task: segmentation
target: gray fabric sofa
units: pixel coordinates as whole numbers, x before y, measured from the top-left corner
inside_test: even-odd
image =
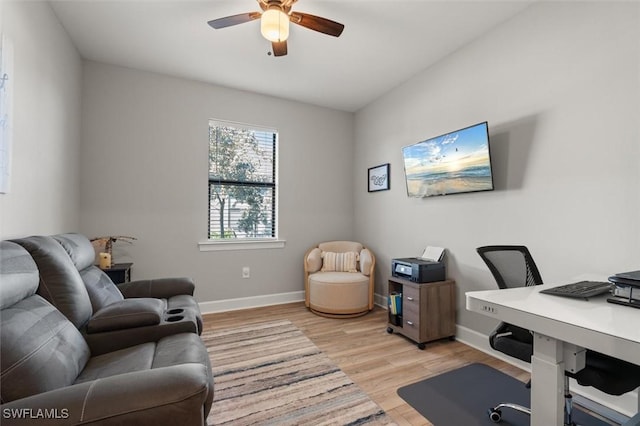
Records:
[[[40,272],[32,256],[21,245],[3,240],[0,245],[0,410],[3,425],[28,424],[164,425],[204,425],[213,399],[213,378],[206,348],[197,333],[191,332],[173,334],[151,341],[96,355],[92,350],[74,322],[82,321],[91,310],[86,292],[66,293],[63,298],[87,298],[83,306],[67,305],[65,315],[40,295],[47,291],[41,280]],[[49,250],[56,246],[44,245]]]
[[[38,293],[64,314],[82,333],[93,354],[100,354],[142,343],[154,342],[163,337],[183,332],[201,333],[202,321],[200,310],[193,296],[194,282],[187,278],[178,278],[137,281],[117,287],[107,275],[93,264],[95,252],[88,238],[80,234],[69,233],[52,236],[35,236],[13,240],[27,250],[35,261],[40,272],[40,286]]]

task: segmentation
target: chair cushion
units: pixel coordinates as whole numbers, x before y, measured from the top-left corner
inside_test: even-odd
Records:
[[[369,278],[360,273],[336,272],[318,272],[309,276],[309,299],[311,307],[316,310],[323,312],[336,313],[344,313],[359,312],[368,309],[369,297]]]
[[[345,252],[341,253],[329,252],[322,252],[323,264],[321,270],[323,272],[357,272],[358,253],[354,252]]]
[[[576,373],[565,372],[567,376],[575,378],[580,385],[587,386],[592,386],[607,394],[619,396],[640,387],[640,366],[599,353],[594,351],[588,350],[586,354],[586,367]]]
[[[533,336],[528,330],[511,324],[502,322],[492,332],[489,337],[490,345],[493,349],[526,362],[530,363],[533,352]]]
[[[326,284],[338,284],[347,285],[352,284],[356,285],[361,284],[369,284],[369,278],[360,273],[340,272],[317,272],[309,276],[309,283]]]

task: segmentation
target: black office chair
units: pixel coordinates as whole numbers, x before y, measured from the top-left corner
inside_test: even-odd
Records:
[[[589,350],[587,350],[585,368],[576,373],[565,371],[564,391],[565,395],[565,425],[574,425],[571,418],[572,404],[572,397],[569,390],[569,377],[575,378],[581,386],[592,386],[610,395],[621,395],[640,387],[640,366]],[[501,245],[499,246],[486,246],[477,248],[477,252],[486,264],[494,277],[500,289],[538,285],[543,283],[538,269],[526,246]],[[491,348],[526,362],[530,362],[533,351],[533,336],[529,330],[506,323],[500,323],[489,337]],[[501,408],[510,408],[530,415],[530,409],[517,404],[501,403],[489,409],[490,419],[494,422],[500,422],[502,417]]]

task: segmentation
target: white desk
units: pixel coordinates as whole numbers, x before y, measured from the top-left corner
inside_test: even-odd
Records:
[[[590,349],[640,365],[640,309],[607,303],[605,296],[599,296],[588,301],[542,294],[538,291],[555,285],[542,285],[538,286],[499,290],[466,292],[466,304],[467,310],[480,313],[534,331],[534,350],[532,361],[531,426],[563,425],[563,416],[564,350],[571,344]]]

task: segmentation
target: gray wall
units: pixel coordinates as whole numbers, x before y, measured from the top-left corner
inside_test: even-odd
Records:
[[[79,187],[80,99],[82,64],[79,55],[47,3],[39,2],[2,2],[2,32],[13,45],[13,104],[12,117],[13,131],[11,184],[9,193],[0,195],[0,238],[4,239],[34,234],[51,234],[79,228]]]
[[[426,244],[448,248],[448,275],[458,282],[458,324],[486,333],[494,323],[465,310],[464,295],[465,291],[495,288],[495,283],[474,248],[489,244],[523,244],[529,246],[546,282],[564,282],[589,272],[604,277],[620,271],[638,269],[640,256],[640,177],[639,170],[640,146],[639,120],[640,114],[640,34],[639,5],[635,3],[555,3],[541,2],[425,71],[357,113],[354,180],[358,181],[355,196],[356,238],[368,240],[379,260],[377,293],[385,294],[391,258],[419,255]],[[496,191],[420,199],[407,198],[400,147],[486,120],[489,122]],[[365,168],[385,162],[391,163],[391,191],[367,194],[364,173]]]
[[[377,292],[384,295],[391,257],[418,255],[426,244],[448,247],[448,274],[459,282],[459,323],[485,333],[492,324],[464,311],[463,296],[466,290],[492,288],[495,284],[473,249],[481,244],[520,243],[530,246],[546,281],[567,280],[586,272],[605,275],[625,269],[636,269],[640,246],[640,230],[637,215],[640,205],[639,149],[638,4],[626,3],[541,3],[534,6],[399,87],[354,115],[210,85],[90,62],[83,63],[46,3],[2,2],[3,31],[14,41],[15,62],[13,179],[10,194],[0,195],[1,238],[79,230],[90,236],[122,234],[140,238],[134,245],[116,245],[116,260],[135,260],[134,277],[189,275],[196,278],[200,302],[302,291],[302,253],[314,242],[337,238],[355,238],[371,246],[379,259]],[[280,132],[280,236],[288,241],[284,249],[214,252],[199,252],[197,244],[206,234],[206,137],[209,117],[278,128]],[[494,192],[421,199],[406,198],[400,147],[483,120],[490,123],[496,187]],[[391,162],[391,191],[366,193],[366,168]],[[252,279],[240,279],[241,266],[251,266]]]
[[[138,238],[134,245],[114,244],[115,261],[133,260],[133,278],[187,275],[196,279],[198,300],[202,302],[299,291],[303,290],[302,258],[307,248],[320,241],[353,237],[352,165],[353,161],[353,114],[331,110],[241,91],[87,61],[84,68],[82,148],[81,231],[90,236],[107,235],[130,235]],[[208,122],[211,118],[245,123],[278,129],[279,133],[279,237],[286,240],[286,248],[233,251],[200,252],[197,243],[207,238]],[[251,267],[251,279],[241,279],[242,266]]]

